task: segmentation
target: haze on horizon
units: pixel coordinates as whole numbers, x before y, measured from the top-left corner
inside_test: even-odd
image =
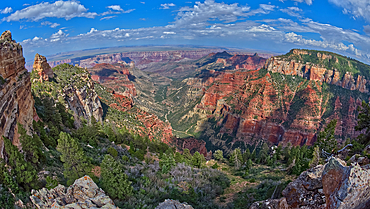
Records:
[[[147,1],[143,0],[135,1],[125,1],[121,0],[103,1],[74,0],[42,1],[19,0],[2,2],[0,9],[1,31],[10,30],[14,39],[22,44],[26,59],[32,59],[36,53],[50,55],[70,51],[103,47],[145,45],[183,45],[183,44],[246,48],[269,51],[283,54],[293,48],[305,48],[331,51],[357,59],[370,64],[370,1],[356,0],[261,0],[254,1],[226,0],[179,1],[175,0]]]

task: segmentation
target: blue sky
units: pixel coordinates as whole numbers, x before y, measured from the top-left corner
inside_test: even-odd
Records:
[[[162,0],[157,1],[137,0],[116,0],[44,1],[15,0],[2,2],[0,9],[0,31],[11,30],[14,39],[22,44],[26,59],[32,59],[35,53],[50,55],[62,52],[101,47],[142,45],[149,44],[157,45],[178,44],[188,44],[248,48],[284,53],[293,48],[306,48],[332,51],[370,63],[370,1],[364,0],[248,0],[228,0],[222,1],[216,0],[188,1]]]

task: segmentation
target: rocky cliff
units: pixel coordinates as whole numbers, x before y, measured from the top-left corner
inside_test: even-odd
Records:
[[[304,50],[293,49],[288,55],[273,57],[267,60],[265,67],[268,71],[281,73],[287,75],[299,76],[310,80],[324,82],[352,90],[358,90],[367,94],[368,90],[368,73],[362,72],[362,63],[347,60],[340,56],[333,53]]]
[[[33,67],[32,71],[33,70],[37,71],[37,72],[40,77],[40,82],[45,81],[50,81],[48,80],[54,77],[54,74],[50,66],[47,62],[46,58],[44,56],[40,55],[37,53],[35,56]]]
[[[32,87],[35,94],[40,98],[44,97],[43,92],[47,89],[51,90],[47,92],[48,96],[53,98],[56,101],[64,101],[66,107],[74,112],[76,125],[79,126],[81,117],[89,121],[93,117],[98,121],[102,122],[103,110],[98,96],[94,88],[94,83],[89,73],[84,69],[77,66],[73,66],[66,64],[60,65],[55,68],[53,73],[43,56],[40,55],[35,57],[39,57],[42,59],[35,59],[34,67],[35,67],[32,73],[33,78],[32,83]],[[53,78],[53,80],[45,79],[46,78]]]
[[[22,124],[27,131],[31,134],[32,130],[32,123],[34,116],[37,117],[34,107],[34,101],[31,92],[31,87],[30,76],[25,66],[25,61],[23,54],[22,46],[13,40],[10,31],[5,31],[0,38],[0,136],[4,136],[10,139],[14,145],[20,147],[18,132],[18,123]],[[0,157],[3,157],[4,147],[2,137],[0,138]]]
[[[250,208],[253,209],[263,208],[286,209],[302,208],[311,209],[317,209],[322,208],[331,209],[335,209],[339,208],[344,209],[365,209],[370,207],[370,169],[369,165],[360,167],[356,162],[349,166],[347,166],[345,162],[336,158],[330,158],[327,164],[318,166],[302,173],[299,177],[288,185],[282,193],[284,197],[280,199],[268,200],[254,203]]]
[[[85,176],[76,180],[72,185],[67,188],[63,185],[59,185],[53,189],[47,190],[49,189],[44,188],[38,191],[32,190],[30,198],[32,202],[36,207],[40,209],[55,208],[102,208],[119,209],[114,204],[114,202],[107,196],[103,190],[99,188],[89,176]]]

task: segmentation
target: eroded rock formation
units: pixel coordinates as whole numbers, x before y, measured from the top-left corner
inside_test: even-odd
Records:
[[[175,200],[166,199],[166,200],[158,205],[155,209],[193,209],[193,207],[192,206],[187,204],[188,203],[180,203],[179,201]]]
[[[355,163],[348,167],[345,162],[336,158],[331,158],[326,165],[319,165],[302,173],[296,180],[290,183],[282,193],[284,197],[280,199],[262,201],[254,203],[250,208],[253,209],[263,208],[286,209],[302,208],[309,209],[335,209],[339,208],[344,209],[365,209],[370,207],[370,165],[362,166],[362,167]]]
[[[265,68],[269,70],[268,71],[281,73],[286,75],[299,76],[310,80],[324,82],[335,85],[340,86],[347,89],[354,90],[358,90],[361,92],[366,93],[370,91],[367,88],[368,80],[361,75],[357,75],[357,79],[351,72],[346,72],[341,74],[339,70],[335,69],[328,69],[320,65],[311,63],[308,62],[304,63],[299,60],[295,60],[295,56],[306,55],[310,53],[304,50],[300,50],[294,49],[289,57],[272,57],[267,60],[265,64]],[[318,59],[323,60],[334,60],[335,63],[338,63],[338,58],[334,56],[321,53],[318,52],[316,55]],[[346,64],[350,66],[350,63]]]
[[[44,188],[38,191],[32,190],[30,198],[32,202],[36,207],[40,209],[55,208],[105,208],[118,209],[118,207],[114,206],[114,202],[107,196],[103,190],[99,188],[89,176],[85,176],[81,178],[76,180],[73,184],[67,188],[63,185],[59,185],[53,189],[47,190],[49,189]]]
[[[31,134],[32,128],[32,123],[34,116],[37,117],[34,107],[34,101],[31,92],[31,88],[30,75],[25,67],[25,61],[23,54],[22,46],[13,40],[10,31],[5,31],[0,38],[0,136],[5,136],[11,140],[13,144],[19,147],[20,145],[18,133],[18,123],[22,124],[29,134]],[[3,141],[1,137],[0,142],[0,157],[4,157],[3,153],[4,149]]]
[[[35,56],[33,67],[33,70],[37,71],[37,72],[40,77],[40,81],[49,81],[49,79],[54,77],[54,74],[52,70],[45,57],[37,53]]]

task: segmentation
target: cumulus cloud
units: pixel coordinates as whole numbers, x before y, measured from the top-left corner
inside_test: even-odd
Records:
[[[30,6],[25,8],[21,10],[18,10],[9,16],[2,19],[7,22],[14,21],[24,20],[31,21],[37,21],[49,17],[63,18],[69,20],[73,18],[78,17],[94,18],[98,14],[94,12],[87,12],[87,10],[84,6],[79,3],[75,1],[57,1],[53,3],[46,2]]]
[[[14,10],[10,7],[6,7],[5,9],[0,10],[0,13],[3,14],[7,14],[12,12]]]
[[[299,3],[303,3],[304,2],[308,5],[312,5],[313,1],[314,0],[291,0],[296,2],[296,4]],[[279,0],[280,2],[284,2],[288,0]]]
[[[368,22],[370,22],[370,1],[366,0],[330,0],[328,1],[338,6],[343,8],[343,13],[345,14],[349,14],[354,15],[352,16],[356,18],[360,17],[363,18]]]
[[[126,11],[121,8],[120,5],[113,5],[105,7],[111,10],[105,12],[99,15],[104,16],[110,14],[114,14],[129,13],[135,10],[135,9],[126,10]],[[105,18],[101,18],[101,20],[103,19]]]
[[[61,30],[59,30],[59,31],[51,35],[50,40],[50,42],[56,42],[64,40],[64,39],[69,35],[65,33]]]
[[[161,4],[161,9],[169,9],[170,7],[177,6],[173,3],[164,3],[166,4]]]

